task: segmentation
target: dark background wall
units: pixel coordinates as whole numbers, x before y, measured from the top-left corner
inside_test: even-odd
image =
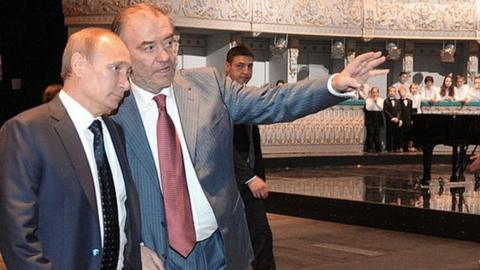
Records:
[[[0,126],[7,119],[26,109],[33,107],[41,103],[41,96],[44,89],[48,84],[61,82],[60,76],[61,58],[67,37],[67,31],[64,22],[61,0],[45,0],[39,1],[17,0],[1,0],[0,5],[0,52],[2,59],[3,80],[0,81]],[[20,90],[12,90],[11,79],[20,78],[23,84]]]

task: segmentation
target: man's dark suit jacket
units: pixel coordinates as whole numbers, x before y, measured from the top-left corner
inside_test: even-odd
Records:
[[[399,100],[401,111],[401,119],[403,123],[402,128],[403,129],[409,129],[411,128],[412,114],[412,104],[413,104],[412,100],[408,99],[404,99],[407,103],[407,105],[405,105],[404,100]]]
[[[77,132],[60,99],[57,97],[50,102],[22,113],[6,122],[0,131],[0,250],[9,269],[62,269],[71,270],[100,269],[102,254],[101,238],[97,206],[93,180],[85,152]],[[127,197],[126,205],[127,215],[126,225],[127,245],[125,249],[125,269],[141,269],[140,250],[139,246],[140,236],[140,222],[138,198],[131,176],[120,138],[112,121],[104,118],[113,142],[125,182]]]
[[[236,152],[234,157],[235,165],[235,175],[241,192],[242,190],[249,187],[244,183],[251,179],[255,176],[257,176],[265,180],[265,171],[261,149],[259,129],[257,125],[251,125],[252,129],[252,133],[253,145],[255,156],[254,167],[253,169],[249,167],[247,162],[246,162],[249,157],[249,153],[250,147],[249,129],[248,125],[240,124],[234,126],[234,145]]]
[[[386,117],[387,123],[391,123],[391,119],[395,117],[401,120],[401,109],[400,100],[396,99],[395,98],[395,103],[393,107],[392,102],[388,97],[384,100],[384,113]]]

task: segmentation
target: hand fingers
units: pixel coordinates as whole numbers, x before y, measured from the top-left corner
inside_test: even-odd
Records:
[[[363,67],[361,71],[363,73],[367,72],[373,69],[379,65],[385,62],[386,58],[383,56],[380,57],[375,59],[373,59],[367,62],[364,63],[367,63],[363,65]]]
[[[266,199],[268,196],[268,190],[266,189],[260,189],[254,192],[252,192],[253,196],[258,199]]]
[[[369,62],[382,56],[380,51],[377,52],[368,52],[360,55],[355,58],[354,59],[352,62],[353,65],[360,65],[365,62]]]
[[[349,65],[353,70],[351,70],[352,75],[354,75],[364,73],[369,70],[377,66],[385,61],[385,57],[381,56],[381,52],[368,52],[370,53],[365,53],[355,58]]]
[[[376,76],[385,75],[389,73],[389,69],[376,69],[372,70],[366,70],[365,72],[359,73],[351,79],[355,80],[355,83],[348,84],[354,88],[358,88],[362,85],[366,83],[369,78]],[[355,85],[361,85],[359,86],[353,86]]]
[[[268,190],[266,190],[263,195],[263,199],[267,199],[269,195],[269,194]]]
[[[346,83],[346,84],[348,87],[347,91],[352,91],[360,88],[361,87],[363,82],[359,82],[359,81],[351,77],[348,77]]]

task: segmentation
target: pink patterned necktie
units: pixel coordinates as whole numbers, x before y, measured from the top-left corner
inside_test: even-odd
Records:
[[[187,185],[180,141],[172,121],[166,110],[166,96],[162,94],[153,97],[158,106],[159,114],[157,125],[157,148],[158,152],[161,178],[168,235],[170,247],[186,258],[192,250],[196,242],[195,232],[189,195]]]

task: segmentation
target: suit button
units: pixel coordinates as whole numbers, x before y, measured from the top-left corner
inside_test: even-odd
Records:
[[[98,256],[100,254],[100,250],[98,249],[92,249],[92,251],[91,251],[93,256]]]
[[[165,222],[162,221],[161,224],[162,227],[165,227],[166,226]]]
[[[167,257],[165,253],[164,253],[161,255],[164,259],[164,261]]]

